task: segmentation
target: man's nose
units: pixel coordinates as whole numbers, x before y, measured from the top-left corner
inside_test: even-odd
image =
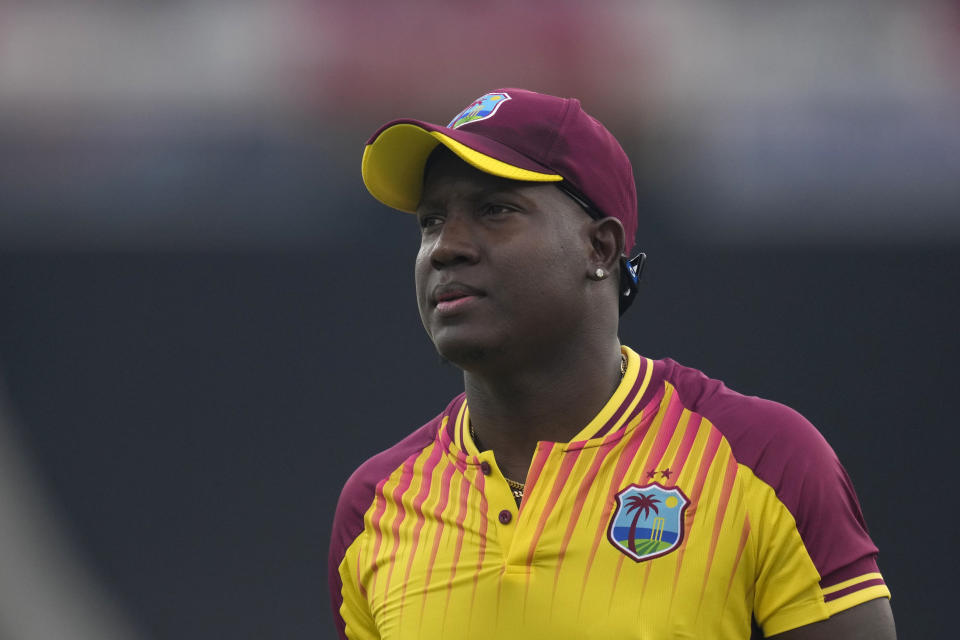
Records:
[[[431,264],[436,269],[448,268],[460,264],[468,264],[475,263],[479,256],[476,234],[468,216],[463,214],[448,214],[439,232],[435,237],[430,253]]]

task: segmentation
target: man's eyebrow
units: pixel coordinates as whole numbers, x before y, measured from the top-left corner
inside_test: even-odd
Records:
[[[529,187],[529,183],[517,182],[505,182],[505,183],[486,186],[478,189],[471,197],[474,200],[481,200],[493,197],[528,198],[523,192],[525,187]]]
[[[478,186],[472,189],[467,193],[458,194],[458,197],[463,198],[470,202],[475,203],[483,200],[492,196],[505,195],[516,195],[517,188],[512,186],[504,185],[499,185],[495,186]],[[445,198],[441,197],[431,197],[422,199],[418,206],[418,210],[421,208],[435,208],[442,207],[445,202]]]
[[[433,212],[443,208],[442,201],[443,200],[435,198],[433,199],[422,199],[417,206],[414,212],[417,216],[427,212]]]

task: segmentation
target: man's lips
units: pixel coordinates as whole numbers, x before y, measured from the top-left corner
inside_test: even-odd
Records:
[[[471,286],[460,283],[448,283],[434,288],[431,296],[434,307],[441,313],[449,313],[458,310],[485,295],[482,291]]]

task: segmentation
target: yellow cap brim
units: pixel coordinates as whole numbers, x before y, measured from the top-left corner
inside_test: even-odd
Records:
[[[479,170],[492,175],[512,180],[535,182],[557,182],[564,179],[559,174],[539,172],[515,166],[475,150],[439,131],[431,131],[410,123],[401,123],[386,128],[366,146],[362,160],[362,176],[368,191],[379,201],[391,207],[405,212],[414,213],[421,199],[425,165],[428,157],[438,144],[442,144],[467,163]]]

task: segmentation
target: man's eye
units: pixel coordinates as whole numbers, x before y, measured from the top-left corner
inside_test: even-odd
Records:
[[[499,215],[514,212],[513,208],[507,205],[490,203],[484,206],[481,212],[485,215]]]
[[[422,216],[424,217],[419,218],[419,223],[422,229],[426,229],[432,227],[437,226],[442,223],[442,217],[434,215]]]

